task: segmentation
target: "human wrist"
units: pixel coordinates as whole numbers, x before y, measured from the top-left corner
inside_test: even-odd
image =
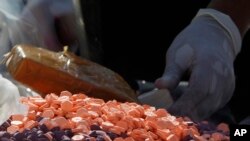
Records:
[[[211,8],[221,12],[229,16],[234,22],[237,26],[241,34],[242,38],[243,38],[246,33],[250,28],[250,1],[248,0],[238,0],[234,1],[224,0],[212,0],[210,4],[209,3],[208,8]]]

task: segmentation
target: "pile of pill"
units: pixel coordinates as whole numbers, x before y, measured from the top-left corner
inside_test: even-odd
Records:
[[[210,140],[221,141],[229,141],[229,132],[228,125],[223,123],[213,128],[202,128],[209,126],[209,123],[204,122],[200,123],[195,123],[183,117],[176,117],[171,115],[164,109],[157,109],[154,107],[147,105],[140,105],[136,103],[128,102],[123,103],[113,100],[105,102],[105,100],[89,97],[82,93],[73,94],[68,91],[63,91],[59,94],[50,93],[44,98],[39,96],[31,97],[22,97],[20,102],[28,106],[28,111],[27,115],[16,114],[11,116],[7,121],[0,126],[0,140],[19,141],[100,141],[181,141],[189,141],[193,140],[204,141]]]

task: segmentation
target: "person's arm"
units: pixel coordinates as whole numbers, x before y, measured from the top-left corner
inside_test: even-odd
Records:
[[[205,119],[210,117],[212,114],[225,106],[231,98],[233,94],[235,86],[234,60],[241,49],[242,38],[249,28],[250,19],[250,6],[248,9],[249,2],[246,0],[214,0],[204,9],[200,9],[189,25],[184,30],[178,34],[168,50],[166,56],[166,64],[164,72],[161,78],[157,79],[155,82],[156,87],[160,89],[163,88],[168,88],[172,92],[180,82],[184,74],[189,74],[188,85],[181,96],[177,97],[174,102],[168,110],[171,113],[175,115],[182,115],[187,116],[196,121]]]
[[[208,6],[208,8],[211,8],[217,10],[226,14],[231,17],[232,20],[234,21],[238,28],[240,32],[242,37],[244,37],[245,34],[250,27],[250,1],[248,0],[212,0]]]

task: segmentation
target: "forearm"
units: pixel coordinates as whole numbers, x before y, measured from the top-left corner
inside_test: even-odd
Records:
[[[212,0],[208,6],[208,8],[211,8],[222,12],[226,14],[231,17],[232,20],[234,21],[238,28],[240,32],[242,37],[244,37],[245,33],[249,30],[250,26],[250,0]]]

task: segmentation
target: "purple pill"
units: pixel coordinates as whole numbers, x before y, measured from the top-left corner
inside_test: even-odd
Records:
[[[120,137],[118,135],[112,132],[107,132],[106,134],[113,140],[118,137]]]
[[[24,134],[19,132],[15,132],[17,133],[13,133],[15,134],[13,135],[16,140],[21,140],[25,138]]]
[[[54,136],[53,137],[58,141],[60,141],[65,134],[64,131],[54,131],[53,134],[54,132]]]
[[[74,134],[71,129],[65,129],[64,131],[65,135],[71,138]]]
[[[41,124],[43,125],[39,125],[38,128],[40,130],[44,132],[45,133],[49,131],[49,130],[45,124]]]
[[[100,126],[94,124],[90,126],[90,129],[93,130],[102,130],[100,127]]]

